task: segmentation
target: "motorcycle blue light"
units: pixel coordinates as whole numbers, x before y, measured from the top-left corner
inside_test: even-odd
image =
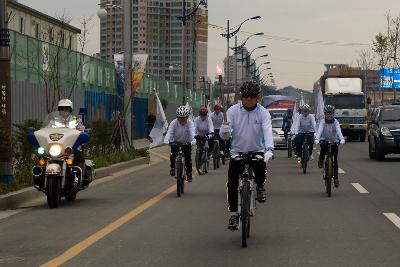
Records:
[[[45,149],[43,147],[39,147],[38,149],[38,153],[39,155],[43,155],[45,153]]]

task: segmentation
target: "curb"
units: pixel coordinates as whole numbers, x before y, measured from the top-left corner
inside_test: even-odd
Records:
[[[6,194],[0,196],[0,210],[4,210],[13,209],[24,203],[44,195],[43,193],[32,187],[28,187],[23,189]],[[150,163],[150,157],[142,157],[136,159],[111,165],[111,166],[96,169],[96,177],[93,179],[100,179],[107,176],[111,175],[113,173],[118,172],[125,169],[135,167],[141,165]]]

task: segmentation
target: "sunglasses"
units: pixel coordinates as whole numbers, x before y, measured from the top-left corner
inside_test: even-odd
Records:
[[[243,96],[241,97],[245,98],[249,98],[253,99],[258,97],[258,95],[256,94],[246,93],[241,95]]]

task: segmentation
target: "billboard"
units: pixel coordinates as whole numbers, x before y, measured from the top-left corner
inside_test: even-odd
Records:
[[[400,88],[400,68],[385,68],[380,70],[381,86],[381,88]]]
[[[327,78],[325,81],[325,94],[334,94],[347,93],[358,94],[362,94],[362,79],[360,78]]]

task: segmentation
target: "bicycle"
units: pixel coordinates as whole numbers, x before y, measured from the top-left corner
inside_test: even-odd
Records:
[[[292,135],[290,131],[287,134],[287,136],[286,140],[287,144],[288,158],[292,158],[293,154],[292,138]]]
[[[238,213],[241,227],[241,231],[242,247],[247,247],[247,239],[250,238],[250,217],[253,217],[255,215],[256,201],[256,185],[254,180],[255,178],[250,162],[255,161],[263,160],[263,156],[258,153],[247,152],[249,153],[242,153],[234,157],[230,160],[240,161],[244,168],[242,172],[239,176],[238,199]]]
[[[182,146],[185,145],[191,145],[187,143],[185,144],[174,142],[169,145],[173,146],[177,146],[178,150],[178,152],[175,161],[175,169],[176,173],[175,174],[177,185],[177,197],[181,197],[181,196],[184,192],[184,185],[186,176],[185,159],[184,154],[182,150]]]
[[[200,176],[201,175],[207,173],[208,173],[209,162],[208,157],[208,152],[209,154],[208,147],[208,137],[196,136],[197,141],[196,158],[196,168]]]
[[[304,135],[302,146],[301,165],[303,170],[303,174],[306,174],[307,166],[308,162],[310,158],[309,151],[309,146],[308,142],[309,138],[313,138],[313,133],[301,133],[298,135]]]
[[[214,134],[213,141],[213,149],[212,153],[213,159],[213,169],[215,170],[220,167],[220,159],[221,161],[220,154],[220,148],[218,136],[217,134]]]
[[[332,150],[332,146],[334,145],[338,145],[337,141],[333,143],[332,142],[328,142],[324,140],[323,140],[319,142],[321,143],[319,144],[326,144],[328,148],[328,151],[325,159],[323,171],[323,178],[325,182],[326,192],[329,198],[330,197],[331,197],[332,186],[332,182],[334,174],[334,169],[333,162],[334,162]]]

